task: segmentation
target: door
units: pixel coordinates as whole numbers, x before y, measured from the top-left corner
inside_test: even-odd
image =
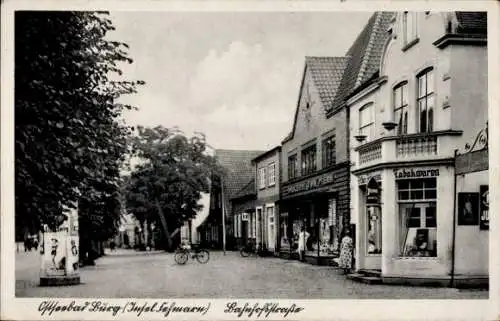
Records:
[[[275,218],[274,207],[268,207],[267,210],[267,219],[268,223],[267,230],[267,246],[268,250],[273,251],[275,250],[276,239],[275,224]]]
[[[274,215],[268,217],[269,222],[268,229],[268,248],[270,251],[274,251],[275,249],[276,238],[275,229],[275,220]]]
[[[241,234],[242,232],[242,240],[243,244],[248,244],[248,226],[249,222],[247,221],[242,221]]]
[[[262,226],[262,208],[256,208],[256,244],[260,246],[262,246],[263,241]]]

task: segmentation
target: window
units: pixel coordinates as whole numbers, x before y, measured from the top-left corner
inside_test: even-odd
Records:
[[[408,12],[406,10],[403,14],[403,46],[407,46],[417,39],[417,24],[416,13],[412,12]]]
[[[288,157],[288,178],[291,179],[297,177],[297,154],[295,154]]]
[[[266,186],[266,169],[267,168],[263,167],[259,169],[259,187],[260,189],[264,189]]]
[[[359,133],[360,135],[364,135],[366,136],[366,140],[368,141],[374,138],[374,120],[373,103],[370,103],[360,108],[359,113]]]
[[[408,121],[408,82],[403,82],[395,87],[393,91],[394,121],[398,124],[397,129],[398,136],[399,135],[408,133],[408,127],[407,129]]]
[[[432,132],[433,128],[433,111],[435,103],[434,90],[434,80],[433,69],[428,69],[417,77],[417,103],[419,115],[419,129],[421,133]]]
[[[311,146],[306,148],[302,151],[301,158],[301,163],[302,175],[307,175],[313,173],[316,169],[316,146],[315,144]]]
[[[333,165],[336,163],[336,158],[335,139],[335,135],[332,136],[323,140],[322,147],[322,156],[323,168],[326,167]]]
[[[269,179],[268,185],[270,186],[274,186],[276,182],[275,173],[275,164],[274,162],[268,165],[268,181]]]
[[[402,180],[398,181],[398,192],[400,227],[400,239],[401,255],[404,257],[437,257],[437,224],[436,203],[437,195],[436,178],[430,178],[428,179],[416,179]]]

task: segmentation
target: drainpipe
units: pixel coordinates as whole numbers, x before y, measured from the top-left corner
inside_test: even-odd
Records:
[[[451,270],[450,275],[451,273],[450,283],[449,287],[453,287],[454,283],[455,275],[455,255],[456,233],[456,222],[457,212],[456,214],[457,206],[457,184],[456,163],[456,159],[458,154],[458,150],[456,148],[454,151],[454,191],[453,200],[454,198],[453,207],[453,219],[452,242],[452,251],[451,266]]]

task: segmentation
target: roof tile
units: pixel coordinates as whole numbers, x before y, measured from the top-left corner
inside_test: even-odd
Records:
[[[389,36],[387,30],[394,15],[394,12],[377,12],[373,14],[348,51],[346,55],[350,59],[345,70],[342,80],[332,104],[330,106],[330,110],[341,107],[345,99],[355,88],[368,79],[378,70],[384,45]]]
[[[247,150],[231,150],[217,149],[215,152],[215,156],[220,165],[227,171],[224,180],[224,188],[226,200],[234,197],[250,180],[254,178],[254,169],[251,160],[265,151]]]
[[[478,33],[482,34],[486,34],[487,28],[487,12],[463,12],[459,11],[455,12],[458,22],[458,24],[456,32],[466,34],[474,34]]]
[[[306,57],[306,65],[309,69],[311,73],[313,81],[318,90],[321,101],[324,106],[330,106],[333,102],[336,91],[342,79],[342,76],[348,60],[346,57]]]

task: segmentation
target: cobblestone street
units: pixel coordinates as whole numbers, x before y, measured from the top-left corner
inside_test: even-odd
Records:
[[[446,288],[413,287],[381,285],[370,285],[349,281],[334,268],[314,266],[294,261],[289,261],[277,258],[240,257],[237,252],[211,252],[210,261],[206,264],[200,264],[196,261],[189,260],[185,266],[176,265],[173,254],[158,252],[150,253],[120,250],[97,260],[95,266],[82,268],[81,273],[82,285],[66,287],[39,287],[39,258],[36,252],[21,253],[16,254],[16,297],[90,297],[123,298],[131,297],[144,298],[251,298],[308,299],[488,299],[488,291],[480,290],[461,290]]]

